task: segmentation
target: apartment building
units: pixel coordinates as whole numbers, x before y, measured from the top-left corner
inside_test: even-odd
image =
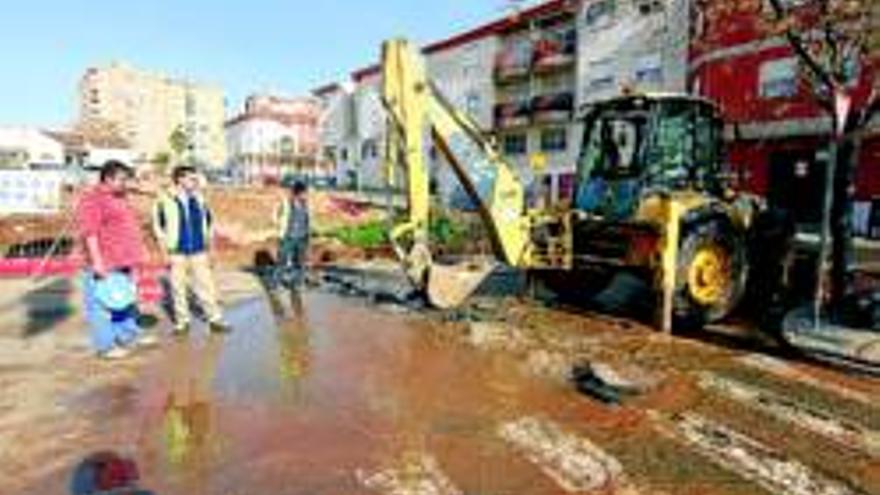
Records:
[[[279,179],[286,173],[324,173],[320,169],[318,130],[321,107],[320,100],[312,97],[286,97],[274,95],[253,95],[247,98],[242,112],[226,122],[225,127],[230,165],[243,171],[244,176],[254,180]]]
[[[123,138],[132,144],[136,164],[146,164],[158,160],[163,155],[170,155],[173,159],[191,161],[204,166],[223,166],[226,160],[224,124],[226,110],[223,90],[218,87],[168,77],[161,74],[142,71],[124,63],[113,63],[107,66],[89,68],[82,77],[79,86],[80,119],[85,122],[104,121],[115,125]],[[170,137],[179,128],[187,137],[185,149],[178,152],[171,146]]]
[[[322,168],[327,175],[335,178],[338,183],[353,184],[357,183],[356,172],[353,168],[344,168],[348,158],[346,149],[344,158],[339,147],[344,145],[349,130],[347,126],[352,120],[349,115],[352,109],[351,101],[344,86],[334,83],[313,90],[312,95],[319,101],[320,112],[317,129],[317,137]]]
[[[569,197],[573,188],[575,167],[582,131],[577,118],[580,108],[597,99],[619,94],[624,87],[646,91],[682,91],[686,90],[688,42],[687,27],[690,16],[689,0],[551,0],[423,47],[430,76],[457,107],[469,113],[497,144],[528,186],[532,201],[552,202]],[[381,186],[381,145],[384,134],[384,115],[378,96],[380,69],[375,65],[351,73],[352,90],[338,98],[348,98],[348,103],[334,106],[335,115],[327,119],[336,126],[333,132],[325,132],[325,148],[333,150],[344,176],[364,187]],[[453,199],[457,189],[448,170],[432,151],[436,187],[446,199]]]

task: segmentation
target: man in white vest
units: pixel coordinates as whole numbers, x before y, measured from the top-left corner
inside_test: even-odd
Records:
[[[178,335],[188,334],[191,322],[188,296],[190,287],[201,304],[209,323],[209,330],[213,333],[227,333],[232,328],[225,323],[217,297],[209,257],[212,228],[212,215],[200,191],[200,178],[192,166],[177,166],[172,173],[174,188],[171,194],[161,195],[153,208],[153,220],[154,230],[160,245],[165,251],[171,263],[171,282],[175,320],[174,333]]]

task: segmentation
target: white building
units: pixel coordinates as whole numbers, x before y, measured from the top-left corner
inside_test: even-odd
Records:
[[[63,158],[62,162],[66,165],[84,168],[96,168],[110,160],[117,160],[135,167],[143,167],[142,163],[136,162],[136,154],[131,145],[120,137],[110,134],[98,132],[85,126],[69,130],[51,131],[46,133],[62,144],[63,148]]]
[[[321,113],[318,126],[318,139],[321,144],[320,155],[326,166],[338,183],[344,187],[350,187],[357,184],[357,169],[349,159],[348,144],[349,136],[353,134],[351,129],[353,106],[351,97],[352,85],[331,84],[314,90],[311,93],[320,101]]]
[[[243,112],[226,123],[227,154],[232,165],[241,168],[247,178],[254,179],[279,178],[286,172],[316,173],[319,164],[317,159],[319,150],[317,129],[320,112],[320,102],[313,98],[286,98],[264,95],[256,95],[248,98]]]
[[[624,88],[636,91],[686,91],[689,0],[550,0],[512,16],[480,26],[423,48],[428,70],[435,83],[456,107],[469,113],[498,144],[504,155],[530,187],[533,198],[552,201],[570,197],[583,130],[578,120],[579,110],[590,102],[620,94]],[[356,177],[360,187],[376,187],[382,184],[381,158],[386,118],[378,97],[380,74],[375,66],[352,73],[354,88],[346,104],[335,104],[333,116],[324,118],[333,131],[322,132],[324,149],[333,149],[349,177]],[[453,176],[432,153],[438,190],[447,198],[455,188]]]
[[[44,131],[36,128],[15,126],[0,126],[0,168],[22,168],[34,163],[47,164],[64,164],[64,148],[61,142]]]

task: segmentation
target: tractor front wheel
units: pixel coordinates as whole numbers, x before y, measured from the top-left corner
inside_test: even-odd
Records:
[[[682,240],[679,246],[678,265],[676,276],[676,285],[675,316],[679,325],[698,326],[720,320],[731,313],[742,298],[746,285],[747,252],[744,240],[728,223],[718,220],[708,220],[684,227]]]

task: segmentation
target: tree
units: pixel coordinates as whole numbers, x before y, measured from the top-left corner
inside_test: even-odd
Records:
[[[155,154],[151,161],[154,165],[158,173],[162,175],[166,174],[171,161],[171,155],[167,152],[160,152]]]
[[[830,282],[830,301],[833,308],[845,296],[848,283],[848,270],[852,249],[852,234],[850,212],[853,201],[855,171],[857,166],[860,142],[872,119],[880,109],[880,2],[861,0],[766,0],[768,8],[768,25],[771,33],[783,35],[805,69],[804,75],[813,97],[829,117],[832,124],[823,216],[822,243],[818,269],[817,296],[824,290],[824,282]],[[830,257],[826,247],[829,236],[831,240]]]
[[[183,156],[189,147],[189,137],[182,125],[177,125],[168,138],[169,146],[173,153],[177,161],[182,161]]]
[[[294,163],[295,148],[293,139],[289,136],[284,136],[279,141],[278,146],[281,164],[285,170],[289,169]]]

